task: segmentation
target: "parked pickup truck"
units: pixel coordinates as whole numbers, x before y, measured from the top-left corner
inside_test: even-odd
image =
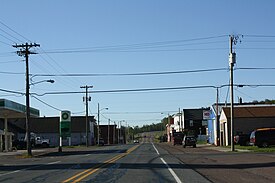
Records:
[[[40,137],[35,137],[35,146],[48,147],[50,146],[50,140],[49,139],[45,139]]]
[[[178,145],[182,145],[183,135],[183,133],[181,132],[174,132],[173,134],[172,141],[172,145],[175,145],[173,146]]]

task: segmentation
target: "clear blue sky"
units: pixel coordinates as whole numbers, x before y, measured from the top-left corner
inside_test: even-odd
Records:
[[[177,0],[173,1],[159,0],[140,0],[136,1],[122,0],[111,1],[97,0],[70,1],[66,0],[36,1],[2,0],[0,8],[0,21],[5,24],[0,24],[0,89],[25,92],[25,63],[20,60],[24,59],[15,54],[17,50],[11,46],[16,43],[35,42],[42,46],[31,50],[40,54],[30,55],[30,73],[35,75],[40,74],[109,74],[138,73],[195,70],[217,68],[228,68],[229,34],[244,35],[240,38],[241,42],[236,45],[237,61],[235,68],[254,67],[275,68],[275,10],[275,1],[271,0],[260,1],[252,0],[233,1],[217,0]],[[126,120],[130,126],[156,123],[169,113],[175,112],[180,108],[194,108],[207,107],[216,102],[216,89],[205,88],[171,91],[140,92],[130,93],[97,93],[91,94],[90,111],[94,116],[97,111],[97,102],[101,108],[109,107],[108,111],[102,111],[102,124],[107,124],[107,117],[114,121]],[[229,82],[229,71],[216,71],[181,74],[134,76],[60,77],[53,76],[47,77],[36,76],[32,78],[34,82],[49,79],[55,79],[55,84],[41,83],[31,87],[31,93],[41,94],[48,92],[85,91],[79,87],[85,85],[94,85],[93,91],[106,90],[193,86],[204,85],[220,86]],[[83,94],[68,94],[66,95],[53,95],[35,96],[40,100],[59,109],[69,110],[76,115],[84,115],[84,104],[82,100]],[[274,77],[274,70],[235,70],[234,75],[234,82],[238,84],[275,84]],[[274,99],[275,87],[244,87],[235,90],[235,101],[241,96],[245,103],[254,100]],[[39,109],[42,116],[59,116],[59,111],[49,107],[32,97],[31,106]],[[0,98],[4,98],[25,104],[25,97],[0,91]],[[227,87],[220,89],[220,102],[224,102],[227,97]]]

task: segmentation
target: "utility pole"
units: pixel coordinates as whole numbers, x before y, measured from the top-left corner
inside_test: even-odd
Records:
[[[110,119],[108,119],[108,145],[110,145]]]
[[[217,131],[216,129],[217,135],[217,136],[215,140],[216,140],[216,145],[219,146],[220,146],[220,130],[219,115],[219,103],[218,105],[219,99],[219,89],[217,86],[216,91],[217,92],[216,95],[217,93],[216,100],[216,125]]]
[[[231,151],[233,151],[235,150],[234,145],[234,103],[233,86],[233,71],[234,65],[236,62],[236,54],[237,53],[233,52],[233,44],[235,44],[236,45],[238,37],[238,36],[236,37],[232,35],[230,37],[230,52],[229,56],[230,74],[230,89],[231,107]]]
[[[20,56],[24,56],[25,57],[26,69],[26,128],[27,152],[28,156],[32,156],[32,152],[30,138],[30,100],[30,95],[29,91],[30,87],[29,76],[29,54],[35,54],[35,52],[31,52],[29,49],[32,47],[40,47],[40,45],[35,43],[34,44],[32,43],[29,44],[27,43],[19,45],[17,45],[17,44],[12,47],[19,48],[21,49],[16,53]]]
[[[87,86],[80,86],[80,88],[85,88],[86,90],[85,89],[86,93],[85,91],[86,94],[85,99],[83,96],[83,101],[87,102],[86,103],[85,107],[86,105],[86,147],[90,146],[89,145],[89,135],[88,130],[89,126],[88,123],[89,125],[88,120],[88,101],[91,101],[91,97],[88,97],[88,88],[93,88],[93,86],[89,86],[85,85]]]
[[[98,129],[98,135],[97,133],[98,139],[97,137],[98,143],[97,144],[99,145],[100,129],[99,128],[100,116],[99,111],[100,113],[99,104],[98,102],[98,126],[97,131]]]
[[[116,137],[115,139],[116,133],[116,124],[114,120],[114,124],[113,137],[113,144],[115,144],[115,141]]]

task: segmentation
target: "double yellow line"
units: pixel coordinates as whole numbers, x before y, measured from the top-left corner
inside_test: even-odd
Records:
[[[62,182],[62,183],[66,183],[70,182],[75,183],[80,181],[92,174],[96,172],[100,169],[109,165],[109,164],[114,162],[124,157],[136,149],[139,145],[136,145],[129,149],[124,153],[118,155],[102,163],[90,168],[75,175],[63,181]]]

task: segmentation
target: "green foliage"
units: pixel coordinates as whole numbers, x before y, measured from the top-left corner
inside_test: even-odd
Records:
[[[265,100],[259,101],[255,100],[251,102],[254,104],[275,104],[275,100],[274,100],[265,99]]]
[[[130,128],[130,133],[132,133],[136,134],[146,132],[159,131],[163,131],[165,130],[165,126],[164,123],[160,123],[154,124],[154,123],[150,125],[143,125],[142,127],[136,126],[134,128]]]

